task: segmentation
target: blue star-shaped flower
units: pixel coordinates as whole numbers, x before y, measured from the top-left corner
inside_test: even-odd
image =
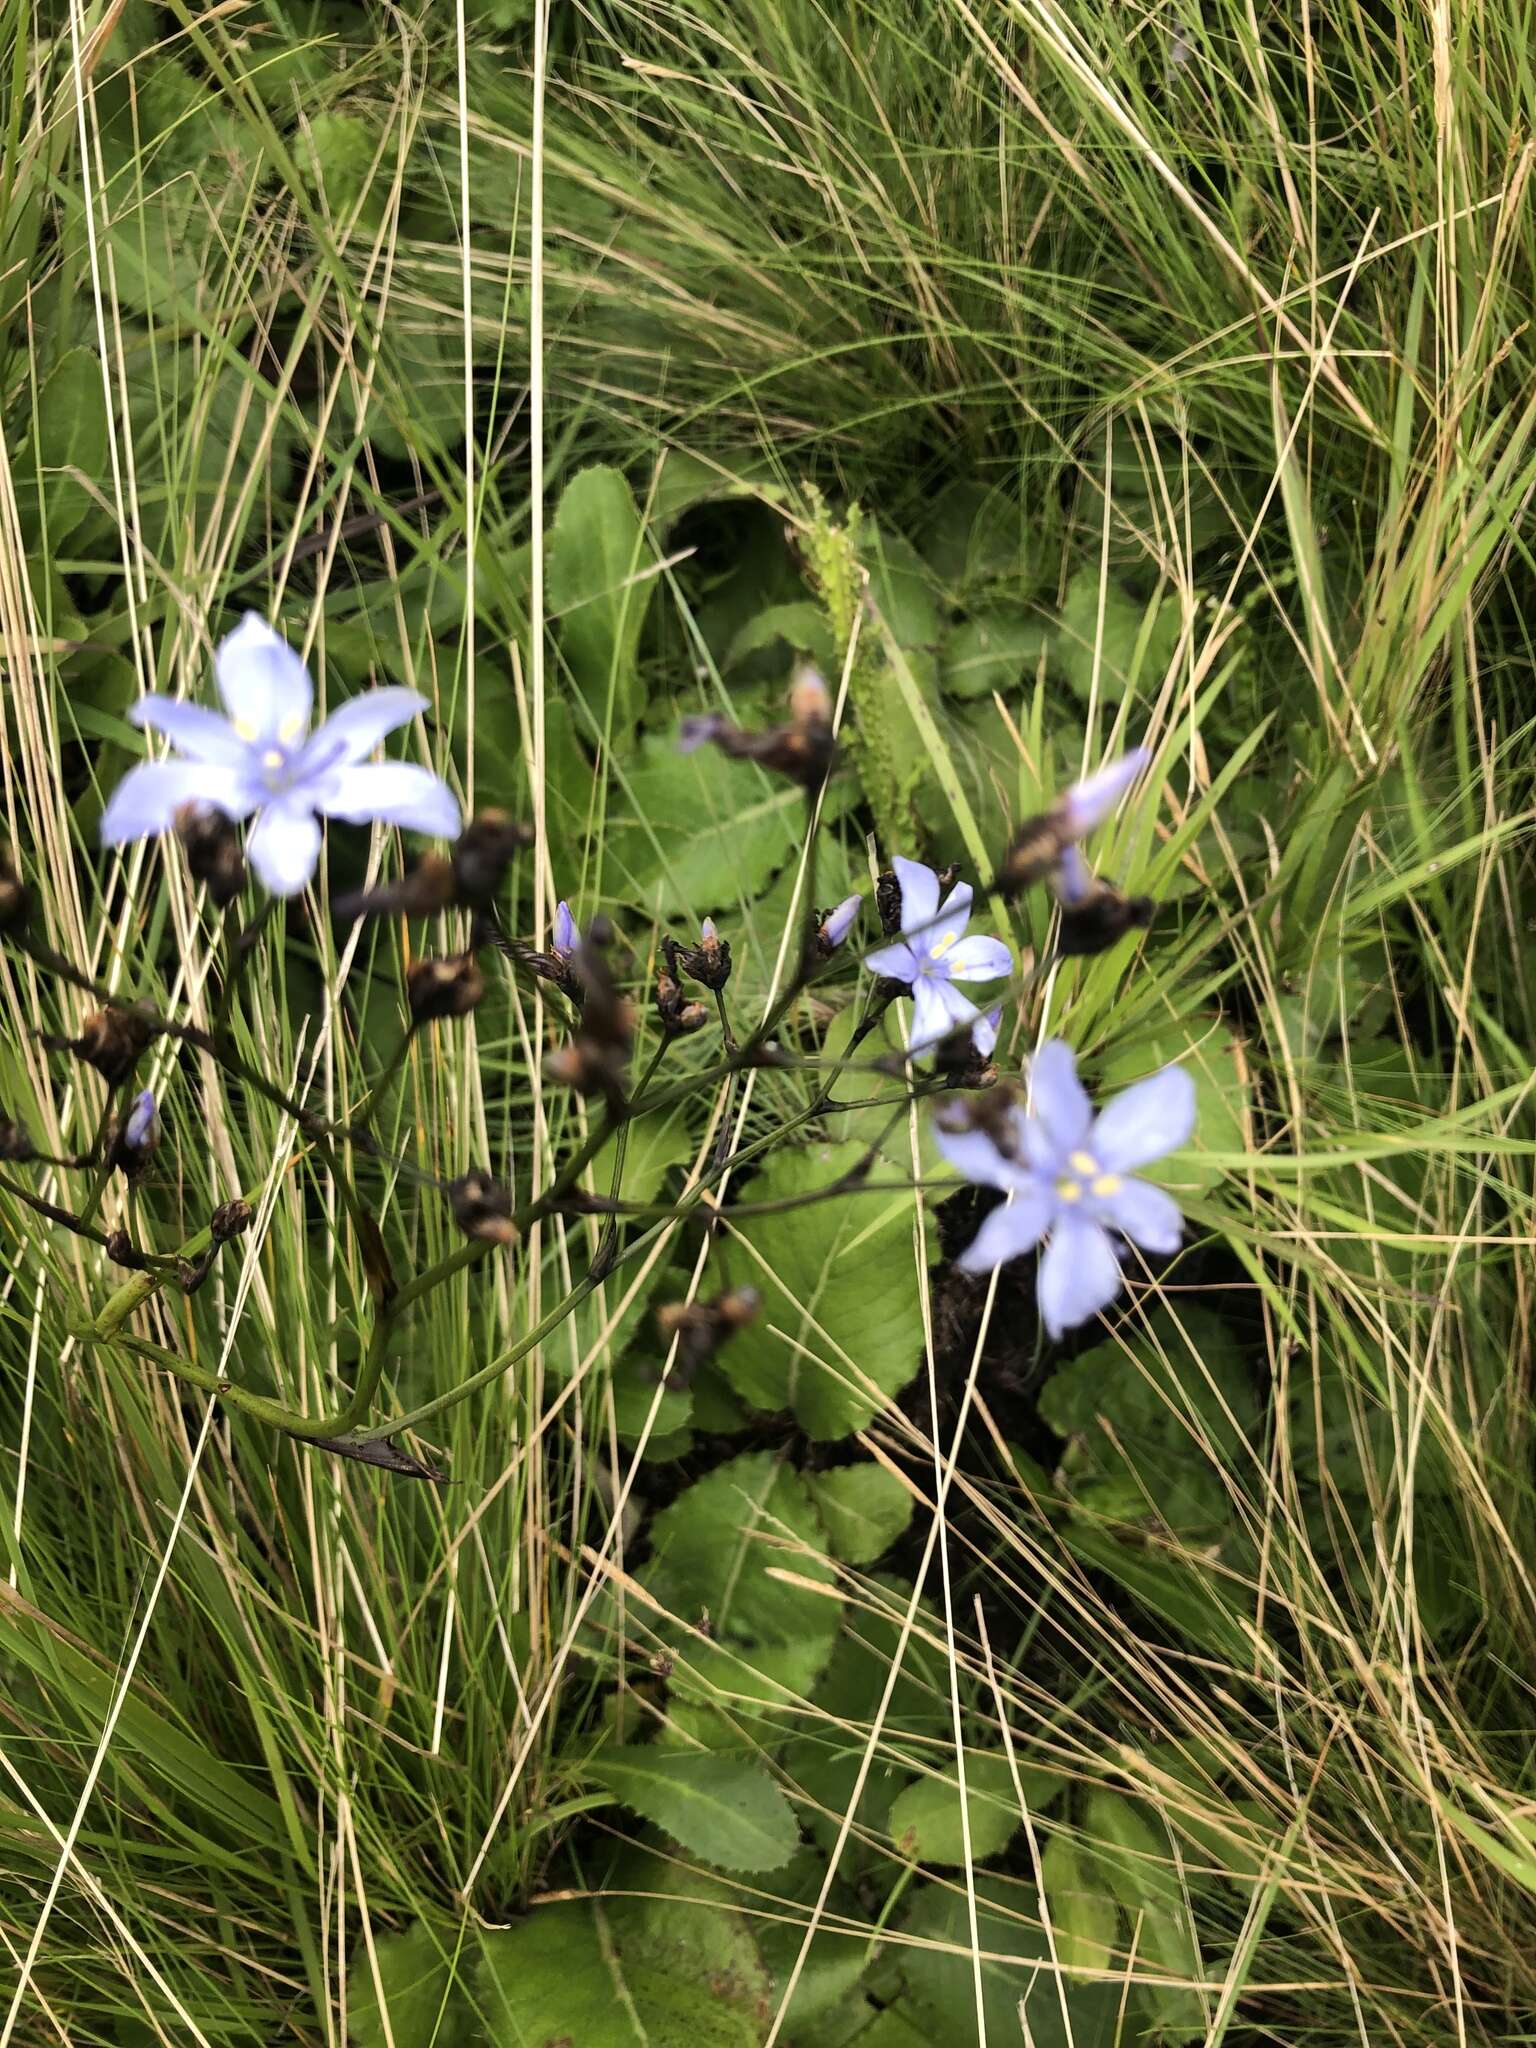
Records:
[[[977,1236],[956,1262],[967,1273],[987,1273],[1045,1241],[1036,1290],[1042,1315],[1052,1338],[1089,1319],[1112,1301],[1122,1285],[1119,1245],[1124,1241],[1154,1255],[1172,1253],[1181,1242],[1182,1220],[1177,1204],[1162,1190],[1133,1172],[1185,1144],[1195,1128],[1196,1101],[1193,1081],[1182,1067],[1170,1066],[1120,1093],[1095,1117],[1066,1043],[1051,1039],[1031,1060],[1029,1106],[1012,1108],[997,1130],[947,1127],[943,1113],[936,1119],[935,1138],[945,1157],[972,1183],[1001,1190],[1011,1198],[988,1214]]]
[[[115,790],[100,823],[102,843],[112,845],[171,829],[177,812],[187,804],[210,806],[235,821],[253,818],[245,852],[259,880],[275,896],[300,893],[314,873],[320,850],[320,815],[352,823],[383,822],[442,837],[457,837],[461,824],[458,802],[440,777],[415,764],[367,761],[381,739],[427,706],[427,700],[408,688],[390,687],[369,691],[341,706],[310,734],[313,687],[303,662],[258,614],[252,613],[215,650],[215,676],[228,715],[158,694],[139,700],[128,712],[132,723],[167,736],[182,758],[147,762],[130,770]]]
[[[973,898],[969,884],[957,884],[940,907],[938,874],[923,864],[896,856],[892,864],[901,889],[901,938],[867,956],[866,963],[871,972],[909,985],[913,1002],[909,1047],[916,1054],[932,1048],[958,1028],[975,1028],[982,1012],[958,991],[955,982],[989,981],[1007,977],[1013,969],[1010,947],[995,938],[964,937]]]

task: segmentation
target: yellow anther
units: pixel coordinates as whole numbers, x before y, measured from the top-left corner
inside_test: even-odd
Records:
[[[1069,1163],[1075,1172],[1086,1177],[1091,1177],[1098,1172],[1098,1165],[1095,1159],[1085,1151],[1077,1150],[1070,1155]]]
[[[1075,1202],[1081,1198],[1082,1186],[1079,1181],[1070,1179],[1058,1180],[1056,1187],[1057,1194],[1062,1201],[1069,1203]]]
[[[283,722],[279,730],[279,738],[286,744],[290,744],[301,736],[305,728],[305,718],[303,713],[296,712]]]
[[[942,958],[956,942],[958,934],[954,932],[945,933],[930,949],[930,959],[937,960]]]
[[[258,730],[250,721],[243,719],[237,719],[233,722],[235,733],[240,739],[248,744],[254,743],[259,736]]]
[[[1109,1197],[1118,1193],[1122,1185],[1121,1177],[1113,1173],[1105,1173],[1093,1180],[1090,1192],[1097,1197]]]

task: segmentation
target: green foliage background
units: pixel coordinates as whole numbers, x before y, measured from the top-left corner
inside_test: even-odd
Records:
[[[1027,1270],[975,1290],[947,1267],[975,1221],[878,1075],[847,1076],[835,1116],[807,1071],[709,1083],[629,1134],[623,1194],[668,1203],[733,1139],[788,1138],[731,1185],[746,1205],[826,1186],[873,1141],[881,1164],[857,1198],[662,1233],[481,1394],[419,1433],[452,1484],[416,1488],[318,1454],[81,1335],[121,1276],[7,1189],[84,1195],[67,1167],[0,1179],[0,1932],[17,1969],[4,2043],[731,2044],[1497,2043],[1536,2034],[1530,1277],[1532,1170],[1530,19],[1521,6],[1121,7],[1040,0],[757,0],[169,5],[8,3],[0,219],[5,819],[56,945],[120,987],[207,1019],[218,922],[160,849],[98,852],[100,806],[143,743],[122,714],[148,688],[204,695],[212,643],[251,606],[282,622],[335,702],[376,681],[410,681],[433,705],[413,743],[462,793],[537,824],[505,904],[510,929],[546,931],[556,898],[613,917],[642,986],[660,939],[712,914],[732,941],[738,1026],[772,1001],[805,840],[801,797],[751,764],[673,747],[685,712],[772,723],[798,656],[846,682],[845,757],[815,854],[814,900],[834,903],[898,850],[983,874],[1010,829],[1087,763],[1145,737],[1157,771],[1093,850],[1105,873],[1164,904],[1152,936],[1024,981],[998,1065],[1063,1028],[1097,1094],[1180,1057],[1201,1092],[1198,1144],[1172,1166],[1192,1245],[1072,1345],[1042,1342]],[[374,1325],[357,1229],[293,1128],[193,1055],[156,1067],[168,1129],[139,1218],[170,1249],[237,1192],[259,1221],[202,1294],[144,1308],[137,1336],[317,1414],[346,1393]],[[471,1024],[418,1042],[386,1097],[388,1145],[432,1173],[488,1162],[525,1196],[587,1137],[587,1111],[537,1083],[562,1017],[506,964]],[[400,934],[333,926],[322,895],[264,939],[242,1052],[337,1114],[377,1082],[400,1028]],[[422,1299],[391,1342],[384,1411],[402,1415],[511,1353],[591,1263],[599,1222],[570,1216]],[[53,1153],[86,1144],[104,1096],[36,1036],[79,1024],[76,995],[4,952],[0,1100]],[[661,1383],[657,1305],[731,1280],[762,1290],[764,1315],[684,1387]],[[447,1210],[370,1169],[369,1195],[403,1273],[453,1248]],[[863,1001],[854,957],[783,1023],[798,1051],[839,1057]],[[321,878],[335,892],[403,850],[334,831]],[[1026,899],[998,927],[1044,961],[1047,907]]]

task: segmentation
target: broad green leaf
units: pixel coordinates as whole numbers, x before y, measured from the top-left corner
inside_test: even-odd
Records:
[[[795,652],[807,655],[828,670],[839,657],[824,609],[811,600],[771,606],[756,615],[734,635],[726,659],[726,667],[733,667],[750,655],[782,642]]]
[[[1111,1966],[1118,1921],[1115,1899],[1106,1893],[1101,1873],[1081,1857],[1072,1834],[1063,1832],[1053,1836],[1042,1855],[1041,1868],[1059,1959],[1066,1969],[1104,1970]]]
[[[689,1685],[756,1692],[770,1702],[810,1691],[829,1662],[841,1617],[839,1601],[769,1575],[769,1567],[785,1566],[799,1578],[830,1587],[835,1575],[825,1559],[826,1537],[800,1474],[767,1453],[751,1453],[728,1462],[692,1485],[656,1517],[651,1529],[652,1557],[639,1576],[677,1621],[671,1635],[679,1656],[672,1689],[681,1694]],[[707,1618],[708,1634],[695,1632]]]
[[[898,1190],[815,1203],[742,1222],[723,1262],[731,1285],[754,1285],[763,1298],[760,1316],[718,1353],[720,1368],[739,1393],[762,1409],[791,1408],[808,1435],[824,1441],[860,1428],[918,1371],[924,1339],[912,1230],[912,1198]],[[858,1143],[839,1143],[778,1152],[753,1185],[753,1196],[765,1200],[803,1195],[828,1186],[864,1155]]]
[[[807,1478],[811,1495],[827,1531],[832,1554],[850,1563],[861,1564],[873,1562],[903,1533],[912,1518],[913,1500],[911,1493],[886,1468],[872,1462],[833,1469]]]
[[[1104,593],[1102,635],[1099,627],[1100,591],[1097,563],[1081,567],[1072,578],[1053,640],[1053,664],[1079,696],[1087,699],[1093,687],[1096,643],[1099,653],[1097,684],[1099,701],[1117,702],[1138,682],[1148,689],[1162,683],[1180,634],[1180,601],[1172,596],[1146,608],[1114,583]]]
[[[1151,1821],[1140,1805],[1117,1793],[1096,1787],[1088,1796],[1083,1833],[1084,1848],[1101,1869],[1130,1921],[1137,1951],[1150,1972],[1176,1978],[1197,1979],[1202,1975],[1200,1955],[1166,1831]],[[1166,2036],[1188,2038],[1203,2033],[1204,2021],[1199,1994],[1175,1987],[1143,1985],[1141,1991]]]
[[[942,1773],[917,1779],[893,1801],[887,1826],[900,1852],[919,1863],[962,1865],[966,1858],[957,1767],[953,1764]],[[965,1760],[966,1790],[965,1806],[969,1824],[971,1861],[978,1862],[1003,1850],[1022,1823],[1019,1798],[1007,1757],[1001,1753],[967,1750]],[[1032,1812],[1046,1805],[1061,1787],[1060,1773],[1020,1762],[1019,1777]]]
[[[710,1751],[688,1751],[645,1745],[605,1751],[589,1766],[587,1775],[645,1818],[669,1833],[687,1852],[714,1866],[736,1871],[763,1872],[781,1868],[793,1854],[800,1838],[794,1814],[781,1789],[759,1764]]]
[[[553,2048],[564,2041],[580,2048],[755,2048],[762,2036],[753,2021],[717,1996],[709,1985],[678,1974],[667,1960],[657,1961],[641,1942],[638,1955],[627,1955],[619,1927],[600,1904],[563,1902],[535,1909],[515,1925],[483,1935],[479,1993],[486,2048]]]
[[[547,594],[551,615],[557,619],[561,647],[575,689],[591,717],[593,736],[610,733],[617,738],[629,732],[638,720],[643,701],[637,663],[639,641],[654,588],[643,527],[629,485],[619,470],[601,464],[579,472],[564,489],[550,533],[546,561]]]
[[[365,1946],[355,1951],[349,1976],[347,2040],[350,2048],[467,2048],[476,2037],[468,1995],[456,1971],[453,1946],[420,1920],[402,1934],[378,1936],[373,1943],[378,1980]]]
[[[768,778],[752,764],[729,759],[711,747],[680,755],[672,738],[646,736],[636,754],[625,761],[609,793],[609,828],[603,868],[603,894],[663,918],[676,917],[695,923],[701,915],[747,903],[759,895],[776,871],[798,853],[804,829],[804,799],[793,785]]]
[[[1032,2048],[1130,2048],[1119,2025],[1120,1987],[1113,1983],[1056,1982],[1043,1932],[1020,1916],[1033,1917],[1033,1903],[1024,1904],[1015,1888],[1000,1894],[983,1880],[976,1886],[983,2008],[988,2048],[1016,2048],[1027,2039]],[[902,1931],[910,1938],[899,1952],[908,1994],[891,2007],[913,2021],[936,2048],[974,2048],[980,2039],[977,2023],[968,1900],[963,1884],[925,1884],[915,1896]],[[1029,2031],[1026,2037],[1020,2025],[1021,2000]],[[1063,1993],[1069,2018],[1063,2020]]]
[[[945,640],[940,673],[941,686],[947,695],[963,699],[988,697],[994,692],[1014,692],[1031,673],[1049,639],[1049,630],[1041,621],[1016,613],[986,613],[957,627]]]
[[[20,477],[32,486],[18,495],[29,527],[37,516],[36,487],[26,473],[34,462],[41,470],[41,484],[49,549],[59,554],[75,530],[106,518],[83,480],[87,479],[110,497],[111,479],[108,464],[108,430],[100,359],[94,351],[83,347],[68,350],[54,366],[39,390],[33,442],[22,462]]]

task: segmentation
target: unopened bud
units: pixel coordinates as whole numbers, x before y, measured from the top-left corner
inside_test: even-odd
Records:
[[[218,809],[194,800],[182,805],[175,814],[174,826],[185,853],[189,873],[194,881],[206,885],[212,902],[223,909],[240,894],[246,879],[246,863],[234,823]]]
[[[25,923],[30,907],[30,892],[17,871],[13,858],[7,849],[0,847],[0,933],[17,930]]]
[[[488,809],[473,815],[454,844],[450,860],[458,901],[475,909],[487,908],[500,889],[508,866],[517,851],[532,844],[534,835],[530,827],[500,810]]]
[[[857,917],[862,898],[857,892],[846,898],[830,911],[815,913],[815,950],[820,958],[828,959],[838,950],[846,939]]]
[[[700,941],[690,949],[670,949],[672,959],[689,977],[716,992],[723,990],[729,982],[732,968],[731,950],[728,942],[721,939],[712,919],[707,917],[702,921]]]
[[[455,1221],[467,1237],[477,1241],[510,1245],[518,1234],[512,1218],[512,1200],[507,1189],[487,1175],[472,1171],[451,1183],[448,1192]]]
[[[445,957],[430,957],[414,962],[407,971],[407,1002],[413,1022],[418,1025],[439,1019],[459,1018],[469,1014],[483,999],[487,987],[473,953]]]
[[[242,1198],[236,1198],[215,1209],[209,1221],[210,1236],[214,1245],[221,1245],[246,1231],[253,1221],[253,1213],[249,1204]]]
[[[122,1171],[130,1179],[135,1179],[143,1172],[159,1138],[159,1121],[155,1097],[151,1090],[145,1089],[134,1099],[122,1120],[109,1149],[108,1164]]]

